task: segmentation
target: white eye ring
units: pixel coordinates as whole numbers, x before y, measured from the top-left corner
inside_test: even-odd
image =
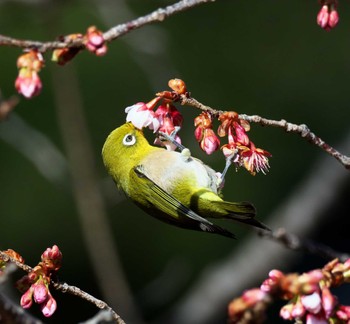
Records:
[[[135,144],[136,142],[136,137],[132,134],[127,134],[123,139],[123,144],[127,146],[130,146]]]

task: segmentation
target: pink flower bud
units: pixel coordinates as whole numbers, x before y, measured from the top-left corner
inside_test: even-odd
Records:
[[[105,40],[103,36],[103,33],[94,26],[92,26],[88,28],[86,35],[85,45],[88,50],[93,53],[99,56],[105,55],[107,51],[107,47],[105,43]]]
[[[235,130],[236,134],[236,141],[245,146],[247,146],[249,143],[249,139],[248,135],[247,135],[245,130],[240,124],[236,123],[234,123]]]
[[[20,301],[20,305],[25,309],[27,309],[31,307],[32,303],[33,289],[30,287],[22,296]]]
[[[30,70],[26,68],[21,68],[18,76],[15,82],[15,86],[18,92],[27,98],[31,98],[37,95],[41,92],[42,86],[42,84],[37,72]]]
[[[203,138],[200,143],[200,146],[202,150],[206,152],[206,154],[210,155],[211,154],[219,148],[220,144],[220,142],[218,138],[212,129],[208,128],[206,129],[204,129],[204,134]]]
[[[307,314],[306,320],[306,324],[327,324],[329,323],[327,319],[322,316],[316,316],[312,314]]]
[[[268,274],[271,279],[275,281],[278,281],[284,277],[284,273],[279,270],[274,269],[270,271],[269,274]]]
[[[329,15],[328,10],[328,5],[323,5],[317,16],[317,21],[318,25],[322,28],[326,28],[328,24]]]
[[[337,303],[336,299],[327,287],[324,287],[322,290],[322,305],[325,312],[327,318],[329,318],[333,312],[335,307]]]
[[[41,310],[43,314],[45,317],[49,317],[53,315],[57,308],[57,304],[55,299],[54,299],[50,293],[49,293],[48,297],[45,303],[41,304],[42,305]]]
[[[350,306],[348,306],[340,305],[337,311],[336,310],[336,315],[340,320],[347,321],[350,319]]]
[[[39,304],[43,303],[48,297],[48,289],[44,283],[40,282],[33,285],[34,294],[33,292],[34,300],[34,301]]]
[[[195,130],[194,134],[197,141],[200,142],[202,140],[203,136],[203,127],[201,126],[199,126],[195,128]]]
[[[42,261],[49,270],[52,270],[57,271],[61,266],[62,258],[62,254],[57,245],[55,245],[51,248],[47,248],[43,254],[42,253],[41,259]]]
[[[252,307],[253,306],[258,302],[262,300],[266,297],[267,293],[257,288],[254,289],[251,289],[244,292],[242,296],[242,300],[246,303],[248,307]]]
[[[293,318],[292,314],[293,304],[288,304],[284,306],[283,306],[280,311],[280,315],[283,319],[288,320],[292,320]]]
[[[339,15],[337,11],[338,10],[332,9],[329,14],[328,25],[330,28],[334,28],[338,23],[339,19]]]
[[[298,300],[294,305],[291,312],[293,318],[301,318],[305,313],[305,309],[301,302]]]

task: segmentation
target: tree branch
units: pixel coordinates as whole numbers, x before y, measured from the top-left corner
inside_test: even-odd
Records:
[[[105,41],[109,42],[118,38],[130,32],[131,31],[152,23],[164,21],[168,17],[205,3],[213,2],[216,0],[181,0],[174,4],[164,8],[160,8],[146,15],[122,24],[120,24],[110,29],[103,34]],[[39,52],[44,52],[55,49],[68,47],[81,48],[85,47],[83,39],[60,41],[55,41],[43,42],[32,40],[27,40],[17,39],[4,35],[0,35],[0,46],[10,46],[24,48],[36,48]]]
[[[292,250],[304,251],[312,254],[316,254],[328,260],[329,261],[333,259],[338,259],[343,262],[350,258],[349,254],[336,251],[331,248],[330,247],[317,242],[317,243],[310,240],[302,239],[296,235],[288,232],[283,228],[279,228],[271,232],[267,231],[260,231],[259,234],[263,237],[271,239],[277,242],[281,243],[288,248]]]
[[[350,169],[350,157],[343,154],[328,144],[319,137],[314,134],[308,127],[307,125],[303,124],[299,125],[288,122],[283,119],[279,121],[268,119],[257,115],[253,115],[239,114],[239,118],[248,121],[248,122],[260,124],[262,126],[269,126],[281,128],[285,130],[286,132],[290,132],[298,134],[312,144],[320,148],[327,153],[339,161],[346,169]],[[195,99],[182,94],[179,98],[179,100],[182,105],[186,105],[194,107],[204,111],[210,112],[212,115],[217,117],[226,111],[214,109],[201,103]]]
[[[51,284],[55,289],[64,293],[69,293],[80,298],[85,300],[93,304],[100,309],[108,310],[112,313],[113,319],[115,319],[117,324],[125,324],[124,320],[105,302],[96,298],[84,291],[77,287],[68,285],[67,283],[62,283],[51,280]],[[5,253],[0,250],[0,259],[5,262],[10,262],[14,264],[19,268],[23,270],[28,273],[33,272],[33,268],[26,264],[20,262],[14,258]]]

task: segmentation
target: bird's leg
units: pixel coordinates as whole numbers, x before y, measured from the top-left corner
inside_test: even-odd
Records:
[[[170,135],[166,133],[159,131],[160,139],[165,139],[165,140],[170,142],[176,146],[180,151],[181,152],[185,149],[187,148],[181,144],[175,140],[177,134],[181,128],[179,126],[175,126],[175,128]]]
[[[220,189],[222,189],[224,185],[224,179],[227,172],[229,168],[232,164],[232,162],[237,162],[236,160],[238,156],[238,150],[235,150],[233,153],[226,157],[226,160],[225,167],[218,181],[218,185],[216,186]]]
[[[166,133],[162,132],[158,132],[160,136],[160,137],[173,144],[180,152],[183,157],[184,157],[185,161],[189,161],[191,157],[191,153],[190,150],[175,140],[176,136],[176,135],[180,129],[180,127],[176,125],[174,130],[170,135]]]

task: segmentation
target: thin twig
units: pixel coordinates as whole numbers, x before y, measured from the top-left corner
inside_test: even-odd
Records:
[[[100,309],[104,309],[109,311],[112,313],[113,319],[115,319],[117,324],[125,324],[124,320],[105,302],[96,298],[84,291],[77,287],[69,285],[66,283],[62,283],[51,280],[51,284],[55,289],[64,293],[69,293],[80,298],[85,300],[93,304]],[[0,259],[6,262],[10,262],[14,264],[19,268],[23,270],[28,273],[32,272],[33,268],[26,264],[19,261],[5,253],[0,250]]]
[[[109,42],[118,38],[128,33],[133,30],[152,23],[164,21],[166,18],[204,3],[214,2],[216,0],[181,0],[174,4],[164,8],[160,8],[144,16],[138,17],[138,18],[111,28],[103,34],[105,41]],[[39,52],[44,52],[55,49],[69,47],[80,48],[84,48],[84,40],[80,39],[63,41],[53,41],[45,42],[30,40],[17,39],[4,35],[0,35],[0,46],[10,46],[24,48],[36,48]]]
[[[263,126],[269,126],[283,128],[286,132],[290,132],[298,134],[312,144],[317,146],[330,155],[339,161],[346,169],[350,169],[350,157],[343,154],[328,144],[319,137],[314,134],[308,127],[307,125],[303,124],[298,125],[288,122],[283,119],[279,121],[275,120],[268,119],[257,115],[253,115],[239,114],[239,118],[250,122],[259,124]],[[200,109],[200,110],[209,112],[216,117],[225,112],[225,111],[214,109],[208,106],[204,105],[195,99],[191,97],[187,97],[186,95],[182,95],[178,98],[181,104],[191,106]]]
[[[115,319],[117,324],[125,324],[124,320],[105,302],[99,299],[98,299],[77,287],[69,285],[66,283],[53,282],[52,285],[55,289],[64,293],[69,293],[80,298],[85,300],[93,304],[97,307],[103,310],[107,310],[112,313],[113,319]]]
[[[283,244],[288,248],[292,250],[304,251],[312,254],[316,254],[328,260],[329,261],[333,259],[338,259],[343,262],[350,258],[349,254],[336,251],[329,247],[325,245],[308,240],[302,239],[296,235],[288,232],[283,228],[279,228],[273,231],[260,231],[259,234],[263,237],[268,238]]]

